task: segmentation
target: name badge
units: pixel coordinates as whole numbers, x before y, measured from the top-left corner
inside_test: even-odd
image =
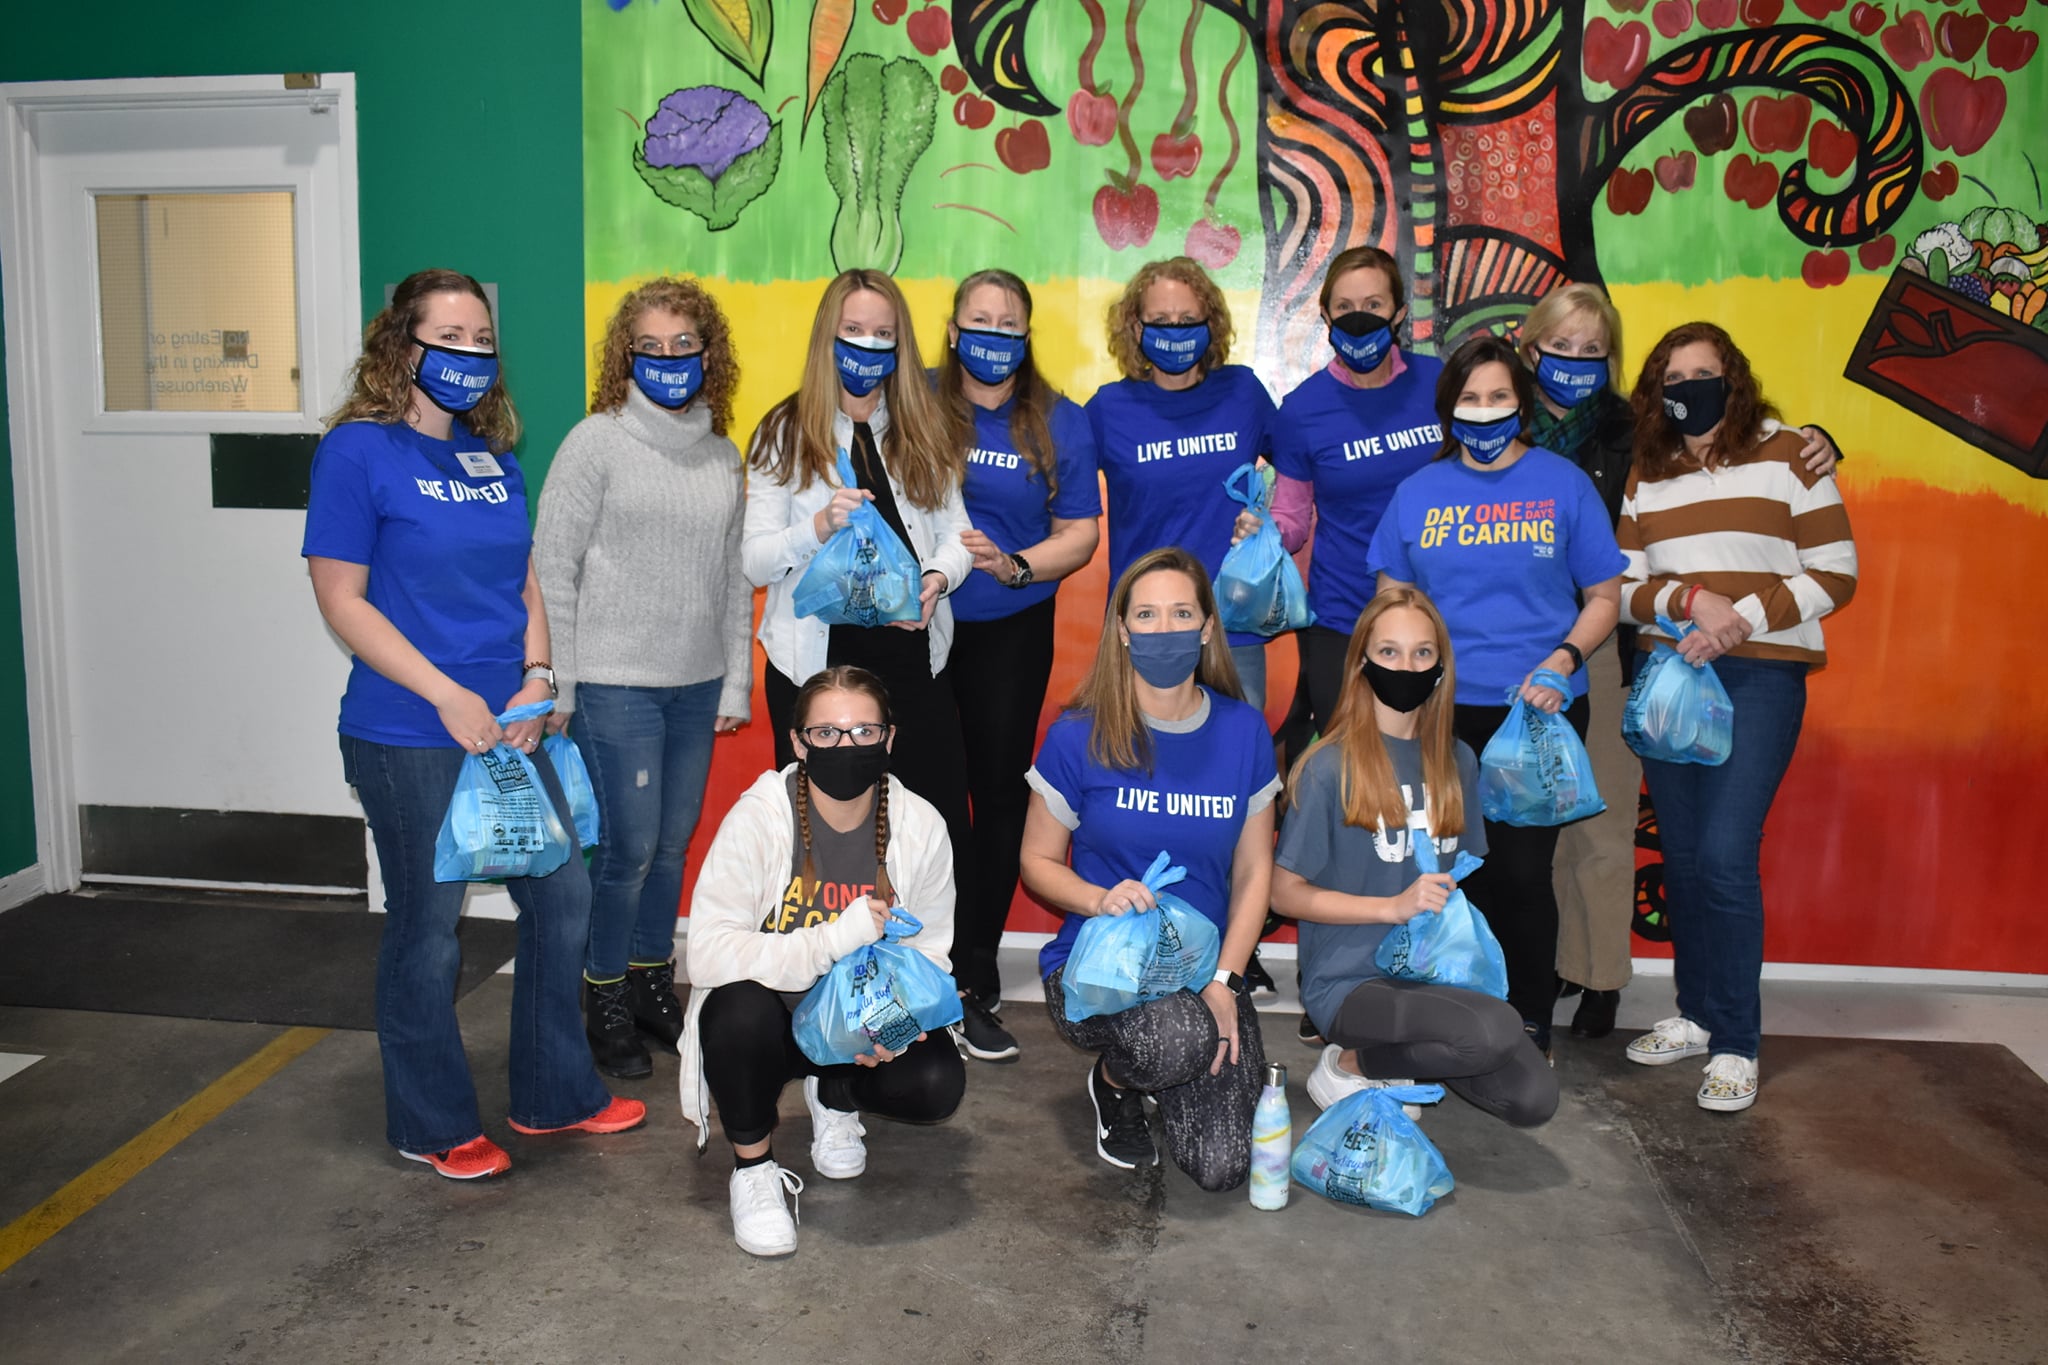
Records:
[[[457,457],[469,476],[476,478],[495,478],[503,476],[503,471],[496,458],[487,451],[457,452]]]

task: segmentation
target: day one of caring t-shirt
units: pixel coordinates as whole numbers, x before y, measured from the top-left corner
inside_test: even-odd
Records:
[[[1575,593],[1618,576],[1626,566],[1596,487],[1585,473],[1569,461],[1538,446],[1504,469],[1474,470],[1457,457],[1434,461],[1399,485],[1370,545],[1369,568],[1416,585],[1431,597],[1448,626],[1454,653],[1458,703],[1496,706],[1562,642],[1580,612]],[[1569,678],[1575,696],[1586,695],[1586,676],[1581,669]]]
[[[1086,407],[1108,496],[1108,571],[1112,587],[1132,561],[1157,548],[1177,545],[1201,560],[1212,581],[1229,546],[1237,514],[1244,509],[1226,492],[1225,481],[1238,466],[1265,454],[1276,409],[1263,384],[1249,367],[1226,364],[1187,390],[1169,391],[1147,380],[1124,379],[1100,388]],[[1229,637],[1231,645],[1265,644],[1265,636],[1235,631]]]
[[[1045,483],[1028,458],[1018,452],[1010,431],[1014,400],[994,409],[975,408],[976,443],[967,454],[963,501],[971,523],[1004,551],[1015,552],[1038,543],[1050,535],[1052,519],[1081,520],[1097,517],[1102,510],[1090,427],[1080,406],[1060,396],[1049,414],[1057,486],[1049,502]],[[1054,595],[1059,581],[1039,581],[1021,589],[1011,589],[986,573],[973,571],[949,599],[955,621],[990,621],[1013,615]]]
[[[1071,834],[1070,865],[1084,881],[1106,888],[1124,880],[1139,880],[1162,850],[1188,874],[1170,890],[1224,929],[1227,925],[1231,870],[1236,844],[1246,818],[1269,805],[1280,788],[1271,739],[1262,714],[1243,702],[1202,689],[1203,704],[1193,717],[1177,722],[1146,721],[1154,747],[1153,769],[1113,770],[1094,763],[1087,752],[1093,722],[1086,713],[1068,711],[1049,728],[1027,780]],[[1040,951],[1041,976],[1048,976],[1065,962],[1086,916],[1067,914],[1056,936]]]
[[[368,566],[367,598],[428,661],[500,712],[522,685],[528,613],[522,596],[532,549],[523,474],[511,453],[490,457],[486,442],[457,421],[451,441],[430,439],[402,423],[351,422],[336,427],[321,440],[314,455],[302,554]],[[403,747],[456,747],[432,704],[356,659],[342,700],[338,730],[357,739]],[[469,473],[460,455],[480,456],[479,469],[494,464],[498,472]]]
[[[1419,741],[1382,735],[1396,778],[1411,809],[1407,827],[1396,831],[1345,825],[1340,790],[1341,754],[1332,746],[1319,747],[1305,764],[1275,851],[1276,863],[1318,887],[1346,894],[1386,898],[1397,895],[1422,875],[1414,857],[1412,839],[1427,836],[1427,799]],[[1364,980],[1383,975],[1373,959],[1382,941],[1395,926],[1385,923],[1334,925],[1303,921],[1298,925],[1304,1011],[1324,1034],[1342,1001]],[[1477,784],[1477,763],[1469,746],[1456,742],[1456,761],[1463,794],[1466,830],[1462,835],[1435,839],[1441,870],[1449,871],[1460,848],[1484,857],[1486,844]]]
[[[1349,386],[1324,368],[1307,378],[1282,401],[1272,440],[1273,461],[1280,474],[1312,484],[1317,515],[1313,561],[1308,578],[1309,601],[1320,625],[1347,635],[1376,588],[1368,567],[1371,539],[1398,484],[1432,460],[1441,446],[1442,430],[1434,404],[1441,362],[1430,356],[1403,356],[1407,368],[1384,387],[1366,389]]]
[[[785,780],[792,807],[792,866],[780,903],[759,926],[763,933],[787,933],[836,921],[850,906],[859,906],[865,913],[865,900],[875,889],[877,868],[874,811],[852,831],[838,832],[813,809],[810,813],[812,880],[803,876],[804,854],[801,825],[795,813],[797,775],[793,770]]]

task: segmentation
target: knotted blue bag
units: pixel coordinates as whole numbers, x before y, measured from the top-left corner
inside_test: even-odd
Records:
[[[923,924],[898,905],[891,908],[883,940],[863,946],[841,958],[818,980],[793,1012],[794,1037],[803,1053],[817,1065],[845,1065],[879,1045],[894,1053],[909,1047],[919,1035],[957,1023],[962,1019],[962,1005],[951,978],[923,953],[899,941],[922,931]],[[865,906],[855,906],[844,913],[867,913]]]
[[[1509,713],[1482,753],[1479,782],[1484,819],[1516,826],[1557,826],[1597,814],[1607,808],[1596,787],[1589,754],[1574,728],[1562,713],[1548,714],[1521,698],[1519,686],[1507,690]],[[1570,700],[1570,685],[1562,675],[1545,668],[1533,674],[1532,683],[1554,689]]]
[[[1169,865],[1170,855],[1162,850],[1141,880],[1158,902],[1152,910],[1088,917],[1077,935],[1062,976],[1065,1015],[1069,1022],[1118,1013],[1183,989],[1200,989],[1213,978],[1220,953],[1220,935],[1214,923],[1182,899],[1162,889],[1186,878],[1185,867]]]
[[[1659,641],[1648,660],[1639,667],[1622,714],[1622,734],[1629,747],[1641,757],[1675,764],[1692,763],[1710,766],[1724,764],[1732,750],[1734,716],[1732,702],[1710,663],[1692,667],[1668,644]],[[1656,623],[1676,641],[1697,628],[1691,621],[1679,626],[1660,613]]]
[[[918,562],[870,500],[854,507],[845,526],[834,532],[812,559],[791,594],[794,615],[814,617],[827,624],[872,627],[896,621],[918,621],[921,616],[921,572]],[[839,449],[836,478],[843,489],[858,486],[847,450]]]
[[[436,841],[435,878],[439,882],[478,881],[527,876],[546,876],[561,867],[575,848],[529,756],[503,742],[486,753],[467,755],[461,765],[450,803]],[[547,700],[508,709],[496,718],[501,727],[551,712],[554,702]]]
[[[1263,518],[1261,528],[1229,549],[1220,564],[1214,586],[1220,621],[1227,631],[1252,632],[1268,637],[1312,625],[1316,618],[1308,603],[1305,585],[1294,561],[1286,552],[1277,526],[1270,513],[1271,492],[1256,463],[1244,463],[1224,481],[1229,496]]]
[[[1423,911],[1385,935],[1375,955],[1376,965],[1390,977],[1469,989],[1505,1000],[1507,992],[1504,954],[1483,915],[1470,902],[1461,889],[1454,889],[1442,911]],[[1433,839],[1425,830],[1409,830],[1418,868],[1425,874],[1439,871],[1439,862]],[[1450,875],[1460,883],[1483,865],[1480,859],[1460,849]]]
[[[1454,1188],[1453,1177],[1439,1152],[1401,1105],[1434,1103],[1443,1097],[1443,1087],[1434,1084],[1364,1089],[1337,1101],[1313,1123],[1293,1153],[1289,1171],[1297,1184],[1333,1200],[1419,1217]]]
[[[599,811],[593,785],[579,748],[565,731],[546,737],[542,745],[555,769],[567,800],[579,844],[586,849],[600,843],[601,832]]]

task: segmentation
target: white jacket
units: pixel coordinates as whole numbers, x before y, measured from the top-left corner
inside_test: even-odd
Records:
[[[812,519],[830,500],[837,486],[827,479],[815,479],[803,490],[773,482],[754,471],[750,474],[743,533],[742,564],[747,580],[768,590],[757,636],[770,663],[798,686],[827,665],[830,626],[814,617],[797,618],[792,608],[792,593],[805,568],[821,548]],[[929,511],[912,504],[892,470],[888,481],[921,569],[943,573],[948,595],[963,584],[973,562],[959,535],[970,526],[957,481],[940,507]],[[936,604],[928,635],[933,675],[946,666],[954,633],[950,605],[942,596]],[[851,450],[854,422],[842,411],[834,413],[834,441]],[[884,403],[869,421],[878,446],[888,429],[888,411]]]
[[[691,989],[680,1046],[679,1096],[683,1116],[698,1128],[698,1150],[708,1146],[709,1090],[704,1080],[699,1020],[704,1001],[713,987],[750,979],[779,992],[807,991],[839,958],[880,937],[871,915],[852,909],[828,923],[784,933],[764,932],[760,926],[778,912],[791,878],[795,854],[794,809],[787,790],[793,766],[764,774],[744,792],[724,819],[699,870],[691,902],[686,951],[687,975]],[[925,926],[904,941],[949,974],[955,903],[952,854],[946,829],[934,807],[889,775],[889,838],[885,863],[897,900]]]

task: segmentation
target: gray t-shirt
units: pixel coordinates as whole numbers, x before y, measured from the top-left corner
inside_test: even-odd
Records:
[[[1278,840],[1276,863],[1321,888],[1354,895],[1381,897],[1396,896],[1420,875],[1409,840],[1418,831],[1427,831],[1426,802],[1419,741],[1382,735],[1396,775],[1411,808],[1408,828],[1392,832],[1345,825],[1341,797],[1339,752],[1327,745],[1313,754],[1304,767]],[[1385,924],[1334,925],[1303,922],[1298,926],[1303,1006],[1320,1031],[1325,1030],[1345,997],[1362,981],[1382,975],[1373,958],[1381,942],[1394,925]],[[1469,746],[1458,741],[1455,752],[1465,811],[1465,834],[1435,840],[1441,868],[1448,871],[1460,847],[1482,857],[1486,850],[1477,779],[1477,762]]]
[[[809,818],[813,878],[803,877],[804,855],[801,826],[792,810],[793,845],[791,873],[778,906],[760,926],[762,932],[785,933],[834,921],[852,904],[865,909],[865,899],[875,888],[877,865],[873,812],[853,831],[842,833],[832,828],[813,806]],[[797,778],[793,772],[785,781],[794,809]]]

